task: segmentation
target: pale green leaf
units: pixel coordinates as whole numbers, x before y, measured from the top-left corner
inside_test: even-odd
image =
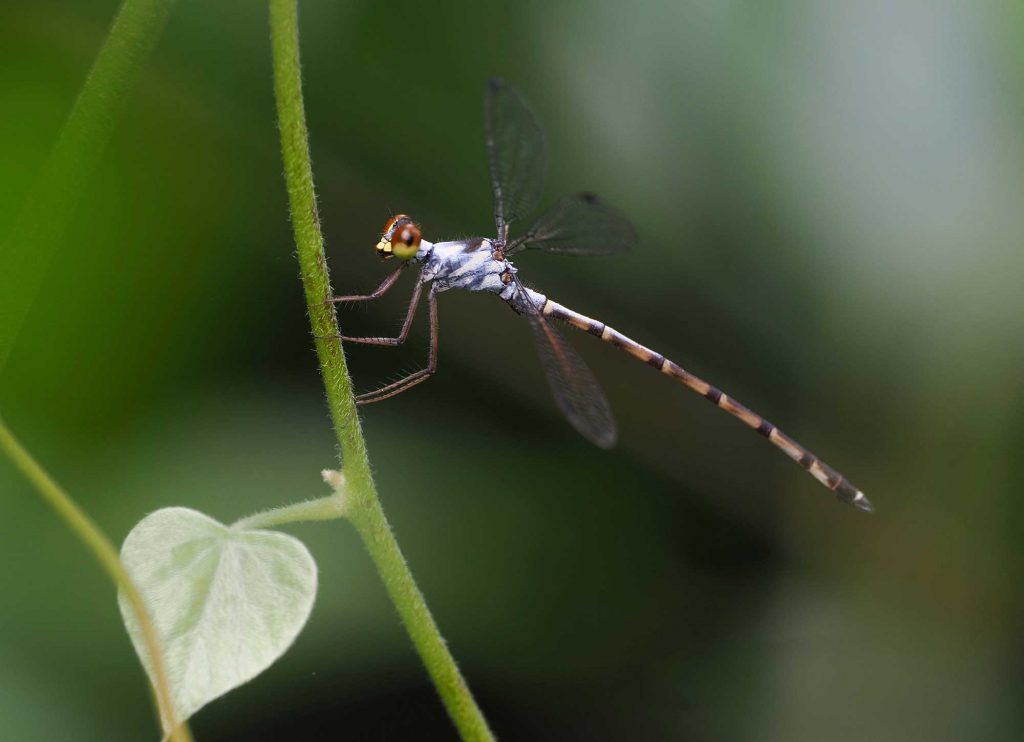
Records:
[[[276,532],[229,528],[198,511],[179,507],[157,510],[138,523],[125,540],[120,554],[125,567],[140,589],[151,614],[164,653],[178,719],[185,720],[210,701],[255,677],[285,652],[304,625],[312,609],[317,585],[317,566],[305,546],[294,537]],[[133,643],[148,672],[153,676],[138,624],[124,595],[119,595],[120,611]]]

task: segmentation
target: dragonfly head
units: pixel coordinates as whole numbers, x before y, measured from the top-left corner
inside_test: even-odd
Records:
[[[403,261],[407,261],[415,257],[420,247],[422,238],[420,229],[407,215],[399,214],[390,218],[384,228],[381,238],[375,248],[376,252],[386,259],[396,257]]]

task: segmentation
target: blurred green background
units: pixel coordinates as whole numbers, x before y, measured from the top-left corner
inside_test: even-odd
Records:
[[[302,50],[313,157],[334,285],[342,294],[372,289],[386,273],[371,250],[392,211],[412,213],[433,241],[492,230],[483,140],[482,83],[501,74],[530,101],[547,130],[550,152],[548,200],[583,187],[599,192],[636,220],[642,246],[627,256],[588,260],[528,254],[518,264],[527,283],[665,353],[773,420],[865,489],[879,510],[871,518],[842,505],[763,440],[668,379],[582,334],[571,337],[604,385],[621,424],[621,444],[609,453],[591,447],[558,417],[523,322],[488,295],[441,296],[441,373],[423,387],[363,412],[382,502],[452,649],[501,739],[1018,740],[1024,735],[1021,571],[1024,324],[1024,208],[1024,14],[1017,2],[886,2],[480,2],[302,3]],[[336,459],[297,275],[278,151],[265,3],[181,0],[70,226],[4,375],[0,403],[13,430],[118,543],[142,515],[165,505],[189,505],[223,520],[325,492],[317,473]],[[120,624],[111,585],[83,550],[5,461],[0,474],[0,739],[151,740],[155,732],[143,676]],[[339,523],[292,527],[319,560],[322,585],[310,624],[281,662],[193,719],[198,740],[449,739],[455,736],[353,530]],[[0,237],[8,232],[118,8],[115,0],[7,0],[0,12]],[[407,349],[349,349],[357,387],[363,390],[419,365],[427,354],[423,320]],[[409,285],[340,318],[351,333],[388,333],[398,327]]]

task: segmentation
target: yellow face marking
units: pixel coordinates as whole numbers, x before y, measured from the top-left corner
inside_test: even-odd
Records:
[[[419,228],[406,214],[399,214],[390,218],[385,225],[382,236],[375,249],[378,254],[385,258],[396,257],[404,261],[414,258],[418,252],[421,241],[421,233]]]

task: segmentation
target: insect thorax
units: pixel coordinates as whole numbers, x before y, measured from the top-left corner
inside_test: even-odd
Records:
[[[457,289],[494,293],[510,304],[515,311],[523,313],[543,306],[546,297],[522,286],[516,278],[517,270],[508,259],[496,259],[493,243],[486,238],[474,238],[465,240],[437,243],[433,245],[431,253],[425,260],[420,280],[433,283],[436,292]]]

